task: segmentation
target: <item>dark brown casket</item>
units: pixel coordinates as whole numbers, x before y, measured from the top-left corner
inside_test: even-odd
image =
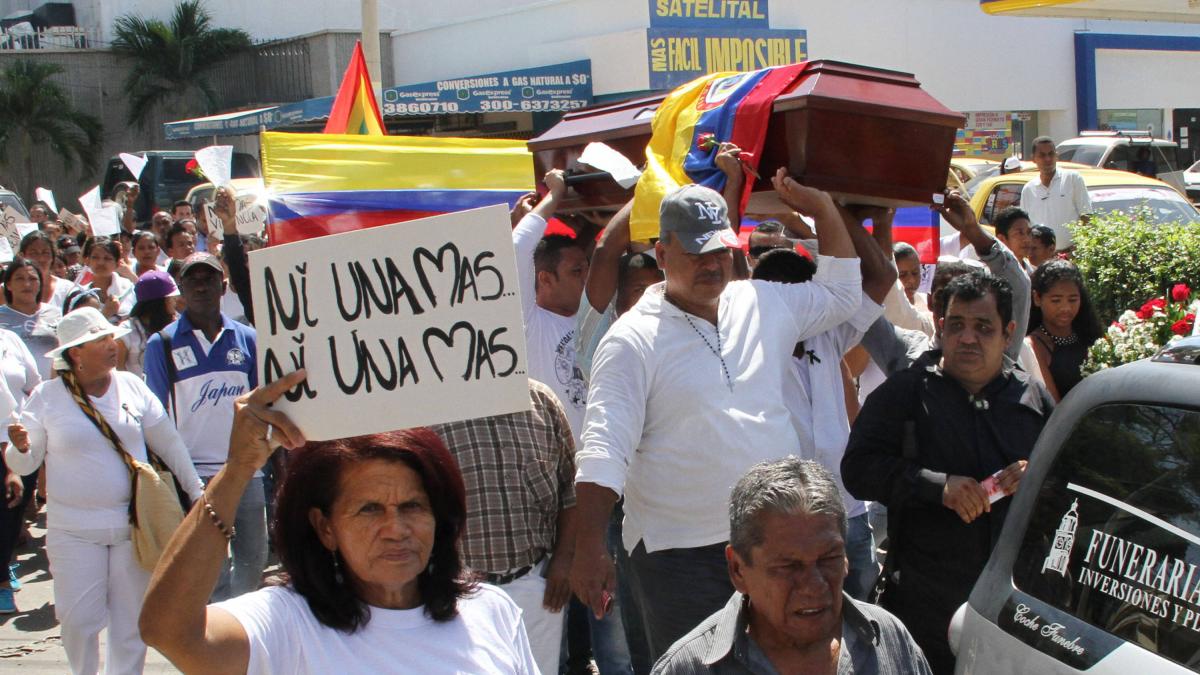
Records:
[[[763,213],[780,210],[769,180],[778,167],[786,166],[793,177],[807,185],[829,191],[846,203],[909,206],[931,203],[932,194],[944,188],[957,130],[964,124],[964,116],[949,109],[931,97],[911,74],[833,61],[813,61],[793,89],[775,100],[749,211]],[[644,166],[652,116],[663,96],[653,96],[568,112],[558,124],[528,143],[538,179],[551,168],[566,169],[571,176],[563,210],[616,209],[632,197],[633,189],[624,190],[607,176],[577,161],[588,142],[603,142],[626,156],[638,167]]]

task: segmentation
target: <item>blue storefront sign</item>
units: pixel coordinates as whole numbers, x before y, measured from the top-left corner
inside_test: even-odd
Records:
[[[673,28],[651,28],[647,30],[649,85],[651,89],[671,89],[708,73],[727,71],[747,71],[799,62],[808,58],[807,35],[806,30],[764,29],[717,29]]]
[[[650,26],[654,28],[669,27],[734,29],[740,28],[761,29],[769,29],[768,14],[768,0],[649,0]]]
[[[464,113],[565,111],[585,107],[592,102],[591,63],[588,59],[574,62],[396,87],[383,90],[382,114],[386,116],[401,115],[420,115]]]

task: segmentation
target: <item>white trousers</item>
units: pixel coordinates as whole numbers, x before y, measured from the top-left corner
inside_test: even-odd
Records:
[[[48,529],[46,544],[53,584],[55,611],[61,626],[62,640],[74,675],[92,675],[99,672],[99,632],[107,627],[107,646],[104,672],[109,675],[141,674],[144,667],[146,648],[140,637],[138,619],[150,576],[135,561],[129,528],[93,530],[76,530]]]
[[[565,619],[565,612],[552,613],[544,608],[543,601],[547,581],[540,573],[545,564],[539,564],[535,570],[514,581],[499,587],[522,609],[522,617],[535,661],[542,675],[555,675],[559,668],[562,635]]]

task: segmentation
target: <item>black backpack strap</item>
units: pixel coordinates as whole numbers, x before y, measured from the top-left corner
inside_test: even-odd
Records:
[[[172,417],[178,426],[178,418],[176,406],[175,384],[177,379],[177,372],[173,358],[172,351],[172,338],[168,332],[168,328],[161,329],[158,334],[163,345],[164,356],[165,364],[169,386],[168,395],[169,407]]]

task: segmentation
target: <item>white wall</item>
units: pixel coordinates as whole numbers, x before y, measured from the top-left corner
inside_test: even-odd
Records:
[[[257,40],[291,37],[332,29],[361,29],[361,0],[203,0],[217,27],[240,28]],[[136,14],[148,18],[169,19],[175,5],[175,0],[74,0],[78,24],[99,26],[106,40],[111,40],[113,20],[124,14]],[[383,30],[393,30],[400,25],[401,14],[412,10],[412,6],[436,6],[428,0],[379,0],[378,5],[379,26]]]
[[[1143,51],[1129,50],[1097,50],[1096,56],[1098,109],[1166,108],[1200,108],[1200,52]],[[1171,123],[1168,116],[1164,121]]]
[[[1173,35],[1200,35],[1200,25],[987,16],[974,0],[770,0],[768,9],[772,29],[807,29],[811,59],[835,59],[913,72],[927,91],[955,110],[1044,110],[1042,131],[1062,138],[1076,134],[1074,32],[1079,31]],[[647,88],[646,45],[640,31],[649,24],[648,0],[441,0],[402,12],[401,27],[391,39],[398,85],[553,63],[591,57],[597,96]],[[1189,59],[1186,66],[1137,68],[1134,75],[1146,92],[1159,92],[1146,107],[1174,107],[1175,91],[1200,91],[1194,84],[1188,89],[1175,83],[1199,71]],[[1101,92],[1111,68],[1100,67]]]

